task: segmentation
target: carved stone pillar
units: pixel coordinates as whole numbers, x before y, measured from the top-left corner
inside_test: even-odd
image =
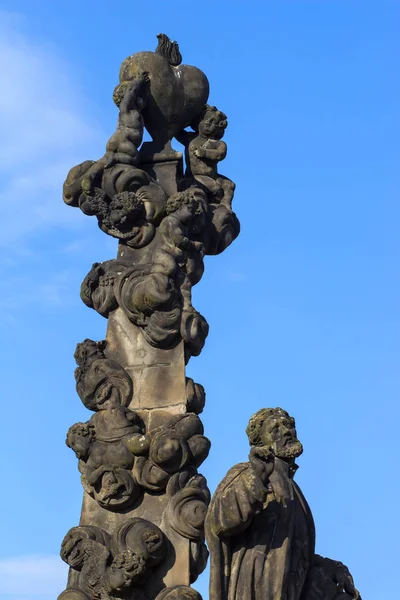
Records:
[[[64,202],[96,217],[101,230],[119,240],[117,258],[93,266],[81,285],[82,302],[109,320],[105,341],[83,340],[75,352],[77,392],[84,405],[94,413],[88,422],[74,424],[67,433],[67,445],[76,453],[84,494],[80,525],[71,529],[62,543],[61,557],[70,565],[68,585],[58,600],[147,600],[200,599],[199,594],[190,587],[205,567],[208,554],[204,541],[204,523],[210,496],[205,479],[197,470],[208,454],[210,445],[198,415],[205,405],[204,388],[185,376],[185,363],[200,353],[208,333],[207,321],[192,305],[191,288],[202,278],[204,254],[220,254],[239,234],[239,222],[230,208],[235,184],[217,172],[217,164],[226,157],[226,145],[222,140],[227,123],[225,114],[207,103],[209,91],[206,75],[194,67],[182,65],[178,44],[160,33],[157,51],[136,53],[123,61],[113,99],[119,108],[118,128],[108,141],[105,155],[97,161],[86,161],[70,170],[64,186]],[[174,136],[185,146],[185,171],[182,156],[170,146]],[[145,126],[154,140],[141,146]]]

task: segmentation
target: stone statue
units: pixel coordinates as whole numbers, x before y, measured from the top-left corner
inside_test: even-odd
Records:
[[[206,523],[206,535],[211,559],[210,600],[332,600],[337,598],[359,600],[359,593],[355,590],[351,575],[343,564],[315,555],[315,535],[313,518],[309,507],[300,489],[293,479],[297,466],[294,460],[301,455],[303,448],[297,437],[294,420],[285,410],[268,408],[259,411],[251,417],[246,431],[251,445],[249,462],[236,465],[229,471],[218,487],[211,501]]]
[[[98,343],[88,339],[77,345],[75,378],[78,397],[92,414],[88,421],[75,423],[67,432],[66,444],[76,454],[83,490],[83,500],[79,525],[69,530],[62,544],[61,557],[70,567],[67,585],[58,600],[201,600],[201,595],[190,586],[205,569],[209,553],[205,543],[206,518],[211,562],[210,600],[359,600],[350,573],[341,563],[315,555],[313,518],[303,495],[294,482],[295,460],[302,452],[292,417],[280,409],[264,409],[251,418],[247,432],[252,446],[248,462],[233,467],[218,488],[211,503],[206,479],[197,471],[211,449],[199,416],[205,405],[205,388],[186,376],[186,363],[202,351],[209,329],[207,321],[193,306],[192,289],[204,274],[204,256],[221,254],[239,235],[240,224],[232,208],[235,184],[218,170],[228,151],[224,136],[228,123],[224,112],[208,103],[209,85],[206,75],[198,68],[183,64],[178,43],[159,33],[156,51],[137,52],[123,60],[112,99],[119,110],[116,130],[111,136],[100,159],[84,161],[70,169],[62,190],[65,203],[96,219],[101,230],[118,241],[117,257],[94,264],[82,282],[80,293],[83,303],[108,320],[106,340]],[[184,154],[171,146],[175,139],[184,145]],[[153,140],[143,142],[145,130]]]
[[[205,105],[201,115],[191,125],[194,130],[194,134],[183,130],[174,136],[185,146],[186,165],[186,176],[191,176],[206,189],[209,195],[210,202],[219,202],[230,209],[235,188],[235,184],[230,179],[218,174],[217,169],[218,162],[222,161],[227,156],[227,144],[221,140],[228,124],[226,115],[214,106]]]
[[[177,43],[160,33],[156,52],[140,52],[129,57],[122,63],[119,83],[115,89],[113,99],[119,110],[117,129],[107,142],[105,155],[96,161],[87,160],[71,169],[64,184],[63,197],[68,205],[78,207],[88,216],[95,216],[102,231],[118,239],[120,244],[119,259],[94,265],[82,285],[81,295],[83,302],[108,318],[119,306],[133,324],[140,327],[147,342],[156,348],[169,349],[184,341],[186,362],[201,352],[208,333],[208,325],[205,319],[192,305],[192,287],[200,281],[204,271],[203,257],[208,254],[217,254],[226,249],[239,234],[240,226],[231,206],[235,184],[217,172],[217,164],[225,158],[228,146],[221,139],[227,126],[225,113],[206,103],[209,91],[208,82],[204,74],[194,67],[180,64],[182,58]],[[186,170],[183,176],[182,155],[170,148],[173,136],[186,144]],[[153,138],[152,142],[142,143],[145,126]],[[184,129],[190,125],[194,128],[193,134]]]

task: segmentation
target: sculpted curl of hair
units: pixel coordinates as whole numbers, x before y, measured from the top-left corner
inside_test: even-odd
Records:
[[[178,210],[183,204],[190,205],[194,204],[196,207],[196,215],[201,211],[201,206],[198,199],[197,199],[192,190],[187,190],[182,192],[178,192],[175,194],[169,197],[165,205],[165,214],[169,215]]]
[[[200,122],[206,117],[207,113],[213,112],[218,114],[222,125],[224,129],[227,127],[227,115],[218,109],[217,107],[206,104],[203,108],[201,113],[191,122],[190,127],[196,132],[198,132]]]
[[[258,446],[262,445],[261,436],[261,430],[263,425],[266,420],[271,419],[275,419],[281,416],[284,416],[290,419],[292,419],[288,413],[284,410],[278,407],[274,408],[265,408],[261,409],[250,418],[246,431],[249,440],[250,446]]]

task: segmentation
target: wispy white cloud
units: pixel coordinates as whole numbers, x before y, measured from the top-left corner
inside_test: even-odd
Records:
[[[80,237],[70,236],[70,241],[61,247],[60,250],[63,254],[76,255],[84,255],[93,245],[94,242],[99,250],[98,262],[109,259],[116,254],[117,247],[117,243],[116,239],[103,234],[97,226],[96,220],[93,218],[91,222],[92,228],[90,238],[81,236]]]
[[[63,589],[65,589],[68,571],[68,567],[62,561],[59,556],[19,556],[0,560],[0,600],[35,600],[39,598],[42,600],[54,600]]]
[[[61,248],[61,252],[65,253],[66,254],[73,254],[77,253],[82,254],[82,253],[85,249],[87,245],[87,243],[86,239],[82,238],[77,238],[68,243],[64,246]]]
[[[28,236],[52,226],[75,227],[83,218],[77,210],[67,210],[61,200],[61,187],[69,168],[78,162],[92,156],[96,157],[102,144],[100,127],[90,121],[88,104],[74,77],[70,66],[58,56],[54,50],[23,33],[23,18],[0,10],[0,208],[2,220],[2,232],[0,244],[10,246],[18,237],[25,245]]]
[[[72,296],[71,281],[74,268],[72,259],[64,271],[56,267],[55,254],[63,251],[56,243],[48,250],[42,237],[51,232],[67,230],[71,233],[59,239],[65,247],[70,236],[88,241],[83,233],[88,220],[79,210],[66,207],[62,200],[62,184],[70,168],[84,159],[97,157],[102,153],[105,137],[99,125],[91,120],[90,107],[71,65],[61,58],[57,49],[25,33],[26,21],[22,15],[12,14],[0,9],[0,216],[2,224],[0,239],[0,307],[6,310],[9,321],[15,312],[27,307],[53,307],[69,305],[79,301],[78,291]],[[98,227],[93,220],[91,233]]]
[[[65,308],[79,303],[79,290],[71,289],[71,283],[73,276],[71,272],[67,270],[62,271],[52,271],[48,273],[40,272],[40,278],[38,279],[37,274],[23,272],[20,274],[10,276],[0,280],[0,310],[14,311],[18,311],[22,309],[26,310],[31,308],[40,307],[41,309],[63,307]]]

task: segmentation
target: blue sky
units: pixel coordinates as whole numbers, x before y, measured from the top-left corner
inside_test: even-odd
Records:
[[[207,258],[205,276],[194,291],[194,304],[209,320],[210,334],[201,357],[191,360],[187,373],[206,387],[207,405],[202,418],[213,449],[202,468],[212,491],[231,465],[246,459],[248,448],[244,430],[250,415],[263,406],[283,406],[296,417],[299,436],[305,448],[296,477],[313,511],[317,529],[317,552],[347,563],[365,600],[392,597],[397,585],[398,479],[397,472],[400,375],[399,186],[399,45],[400,5],[399,1],[314,0],[183,2],[133,2],[13,0],[0,3],[0,205],[2,213],[0,305],[1,309],[2,418],[0,423],[2,488],[0,510],[3,516],[0,552],[0,600],[54,600],[65,584],[66,568],[57,555],[64,533],[79,522],[81,489],[75,456],[63,443],[68,426],[89,416],[76,395],[73,376],[75,344],[85,338],[103,339],[107,322],[80,302],[79,285],[93,262],[115,257],[117,243],[98,230],[95,221],[62,204],[61,185],[70,167],[85,159],[101,157],[118,115],[111,99],[121,60],[136,51],[154,49],[160,31],[179,41],[184,61],[205,70],[211,83],[210,100],[230,117],[226,140],[230,151],[221,171],[238,183],[234,206],[242,224],[242,234],[222,256]],[[207,600],[207,576],[202,576],[195,586]]]

